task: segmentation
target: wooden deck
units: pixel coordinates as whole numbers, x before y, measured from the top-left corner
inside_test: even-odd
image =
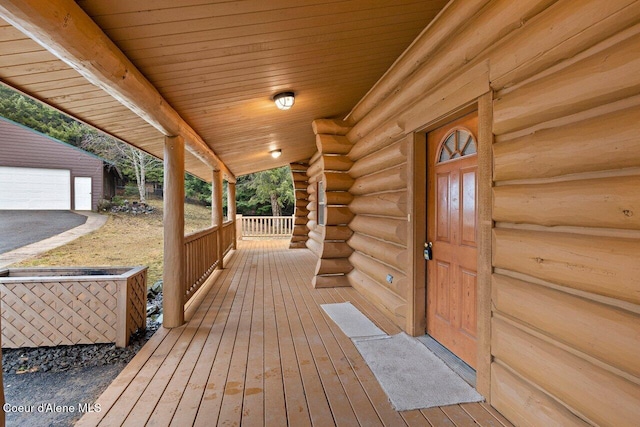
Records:
[[[313,290],[310,285],[316,259],[307,249],[287,250],[288,241],[242,241],[214,282],[190,309],[186,326],[170,330],[160,329],[100,397],[101,412],[86,414],[77,425],[128,426],[190,426],[234,425],[303,426],[359,425],[368,426],[510,426],[508,422],[492,408],[484,403],[464,404],[418,411],[395,412],[384,392],[352,343],[324,313],[318,304],[350,301],[390,335],[400,331],[351,288]]]

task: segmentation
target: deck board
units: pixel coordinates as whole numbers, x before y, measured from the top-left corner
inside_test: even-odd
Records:
[[[365,391],[368,398],[373,405],[378,416],[383,424],[387,426],[401,426],[406,424],[400,414],[393,409],[373,373],[349,338],[341,332],[340,328],[334,323],[330,321],[330,327],[335,335],[338,339],[343,352],[349,361],[352,369]],[[329,289],[325,293],[324,303],[337,303],[349,301],[354,302],[354,295],[346,295],[345,290]],[[333,295],[333,299],[329,298]]]
[[[280,263],[281,276],[278,284],[280,288],[286,311],[301,374],[311,421],[315,425],[330,426],[335,425],[327,396],[321,380],[320,372],[322,368],[317,366],[313,357],[309,340],[315,340],[313,336],[307,337],[303,328],[301,316],[296,307],[291,294],[291,288],[295,283],[287,264],[283,266],[281,254],[276,252],[276,264]]]
[[[293,335],[290,329],[281,288],[278,284],[280,282],[279,269],[275,264],[275,255],[271,252],[270,259],[274,266],[271,271],[272,273],[272,289],[274,300],[274,304],[276,311],[276,318],[282,368],[283,382],[286,401],[287,419],[291,425],[298,425],[302,426],[311,425],[311,421],[309,411],[305,397],[302,375],[299,367],[294,345]]]
[[[256,284],[253,297],[253,311],[251,315],[251,328],[246,365],[246,376],[244,384],[241,423],[244,426],[260,426],[264,424],[264,358],[264,334],[265,330],[264,319],[265,261],[264,263],[265,252],[260,254],[260,259],[256,271]]]
[[[350,301],[389,335],[401,331],[352,288],[312,289],[310,285],[316,259],[307,249],[288,250],[287,241],[242,241],[223,268],[206,287],[199,303],[184,326],[170,330],[160,329],[98,399],[102,412],[86,414],[77,425],[82,426],[148,425],[153,426],[222,425],[361,426],[510,426],[503,417],[487,404],[467,404],[398,413],[393,409],[379,384],[351,341],[321,308],[320,304]]]
[[[286,268],[294,286],[288,287],[301,320],[303,328],[309,344],[315,364],[318,370],[325,393],[326,398],[329,404],[334,421],[336,425],[353,425],[357,424],[355,413],[350,405],[348,395],[342,385],[341,380],[329,355],[329,351],[321,333],[318,325],[315,321],[300,292],[300,284],[304,283],[304,276],[300,275],[297,266],[286,264]]]
[[[270,253],[265,253],[264,282],[265,289],[263,293],[264,301],[263,313],[264,319],[264,358],[263,362],[264,366],[263,370],[264,386],[264,425],[276,425],[282,420],[286,419],[287,409],[285,405],[285,395],[278,333],[276,325],[276,316],[273,293],[271,263],[268,258],[274,255]]]
[[[179,384],[173,383],[171,397],[167,398],[166,404],[169,408],[157,408],[157,412],[151,421],[161,418],[172,425],[176,426],[193,424],[204,393],[211,370],[221,342],[223,332],[232,306],[238,285],[240,281],[238,276],[242,274],[242,270],[248,254],[244,253],[234,259],[232,264],[235,268],[224,269],[217,282],[225,291],[219,292],[211,308],[216,314],[216,320],[211,328],[205,331],[207,338],[196,362],[189,360],[184,363],[190,365],[194,363],[193,370],[181,395]],[[181,380],[176,377],[176,382]]]
[[[369,426],[382,425],[380,420],[376,413],[363,388],[347,359],[345,357],[339,342],[328,324],[329,320],[311,294],[311,289],[307,287],[297,287],[296,291],[304,304],[305,309],[310,313],[319,336],[321,338],[326,349],[328,358],[337,374],[336,377],[339,381],[345,393],[345,403],[348,401],[352,408],[352,412],[355,418],[344,418],[336,416],[337,421],[347,421],[353,425],[357,424]]]

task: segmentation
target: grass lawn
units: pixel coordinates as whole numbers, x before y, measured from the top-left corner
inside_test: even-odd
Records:
[[[144,265],[149,267],[147,284],[150,286],[162,277],[163,255],[163,247],[162,200],[151,200],[147,202],[156,208],[152,214],[133,215],[125,213],[107,213],[109,217],[105,225],[95,232],[79,238],[72,242],[36,257],[14,265],[23,267],[36,266],[131,266]],[[211,223],[211,209],[203,206],[189,204],[185,204],[185,233],[190,233],[194,231],[209,227]]]

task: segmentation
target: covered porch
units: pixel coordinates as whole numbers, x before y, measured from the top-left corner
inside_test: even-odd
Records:
[[[463,404],[417,411],[395,412],[372,373],[352,343],[321,309],[320,304],[349,301],[387,333],[394,334],[401,331],[352,288],[314,289],[310,286],[315,257],[308,249],[288,250],[288,240],[239,241],[237,249],[227,255],[224,269],[218,270],[187,306],[185,326],[159,330],[97,401],[101,406],[101,412],[85,414],[77,426],[162,425],[327,425],[510,426],[508,422],[486,403]]]
[[[233,424],[333,424],[507,425],[494,408],[516,425],[635,426],[640,416],[640,192],[640,145],[637,138],[640,115],[640,0],[562,0],[250,1],[156,0],[0,0],[0,82],[164,160],[164,330],[156,336],[99,400],[102,412],[87,415],[80,425]],[[491,405],[475,404],[404,413],[395,413],[352,343],[325,316],[317,304],[349,300],[388,333],[440,336],[454,354],[467,355],[477,374],[476,389]],[[253,242],[235,246],[235,183],[238,176],[286,165],[291,166],[297,199],[292,242],[300,251],[289,251],[275,243]],[[184,236],[184,172],[212,182],[212,226],[206,231]],[[446,316],[456,328],[436,332],[434,315]],[[279,110],[273,102],[288,93],[296,107]],[[227,222],[222,212],[224,180],[228,182]],[[452,342],[465,334],[473,337],[465,347]]]

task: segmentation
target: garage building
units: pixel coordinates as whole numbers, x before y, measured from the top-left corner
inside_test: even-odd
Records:
[[[117,171],[113,165],[90,153],[6,119],[0,117],[0,210],[96,210],[100,199],[110,199],[115,193]]]

